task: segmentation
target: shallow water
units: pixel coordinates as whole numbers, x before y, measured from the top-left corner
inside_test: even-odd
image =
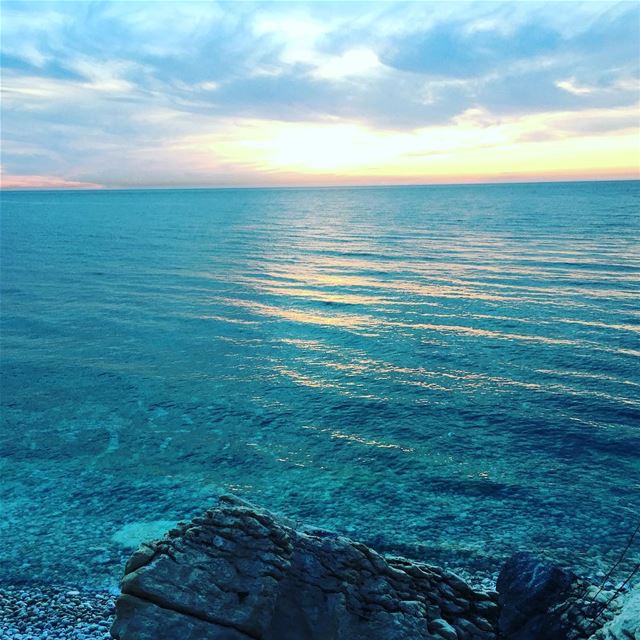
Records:
[[[604,571],[623,547],[638,516],[640,476],[640,182],[435,187],[3,193],[2,198],[2,395],[0,527],[1,579],[114,585],[130,546],[207,507],[221,491],[229,491],[293,517],[368,541],[380,548],[448,566],[492,571],[499,559],[517,549],[531,548],[592,574]]]

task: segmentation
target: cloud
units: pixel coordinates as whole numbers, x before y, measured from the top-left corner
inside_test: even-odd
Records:
[[[0,173],[0,186],[4,189],[25,189],[29,190],[36,189],[93,189],[102,188],[102,185],[66,179],[54,176],[24,175],[15,175],[7,176]]]
[[[474,111],[494,120],[554,113],[581,113],[630,107],[640,100],[637,26],[640,13],[638,4],[562,4],[562,12],[552,5],[463,3],[245,3],[11,2],[3,4],[2,39],[3,93],[3,162],[15,175],[58,175],[110,183],[133,171],[169,176],[152,158],[161,158],[177,173],[176,142],[191,136],[217,136],[223,127],[240,135],[239,121],[343,125],[410,135],[429,127],[456,126],[460,115]],[[584,118],[582,128],[584,135],[611,130],[596,118]],[[228,158],[220,171],[231,176],[234,164]],[[180,151],[179,162],[194,162]],[[552,140],[556,134],[545,127],[545,135]]]
[[[383,63],[398,70],[418,73],[433,77],[456,78],[469,78],[495,71],[516,61],[524,60],[533,61],[540,57],[551,55],[557,51],[561,43],[561,37],[556,31],[534,23],[526,24],[507,34],[490,27],[470,30],[467,24],[455,22],[438,24],[428,31],[399,36],[391,42],[382,57]]]

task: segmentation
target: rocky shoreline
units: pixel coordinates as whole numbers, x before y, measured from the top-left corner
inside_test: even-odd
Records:
[[[160,541],[141,545],[127,563],[111,632],[117,640],[346,640],[634,640],[640,632],[640,598],[637,590],[622,597],[563,569],[527,553],[517,553],[501,568],[495,591],[484,591],[473,587],[457,575],[435,566],[394,556],[384,556],[369,547],[328,531],[298,525],[231,496],[222,496],[217,506],[188,523],[181,523]]]
[[[603,587],[528,553],[517,553],[502,566],[496,581],[460,576],[439,567],[379,552],[330,531],[304,526],[258,508],[232,496],[222,496],[216,506],[188,523],[181,523],[158,541],[143,543],[127,563],[119,597],[108,591],[59,585],[24,584],[17,586],[0,584],[0,637],[4,640],[274,640],[640,640],[640,589],[627,587],[618,594],[612,584]]]
[[[0,584],[0,639],[5,640],[106,640],[110,638],[109,629],[113,621],[116,596],[111,592],[73,588],[68,585],[43,585],[27,584],[19,586],[4,585]]]

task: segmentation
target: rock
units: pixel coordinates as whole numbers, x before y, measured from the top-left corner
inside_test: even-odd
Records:
[[[593,636],[594,640],[640,640],[640,586],[637,586],[624,600],[620,609],[615,615],[612,620],[605,625],[598,633]]]
[[[161,638],[187,640],[203,640],[209,638],[215,638],[219,640],[247,640],[249,636],[234,629],[226,627],[188,615],[184,615],[179,612],[168,609],[163,609],[145,600],[130,596],[124,595],[119,598],[117,606],[117,619],[112,627],[111,632],[114,637],[131,638]]]
[[[528,553],[524,552],[516,554],[509,559],[502,569],[497,579],[498,602],[500,609],[498,625],[503,638],[510,640],[566,640],[569,627],[562,619],[565,608],[559,606],[571,597],[577,581],[577,576],[550,563],[539,559]]]
[[[492,617],[498,614],[498,605],[494,602],[490,600],[480,601],[474,604],[476,610],[488,617]]]
[[[53,640],[74,639],[108,640],[108,628],[112,614],[114,598],[108,592],[87,590],[84,586],[79,589],[69,589],[69,585],[38,585],[34,583],[21,586],[12,586],[0,583],[0,638],[20,640],[49,638]]]
[[[579,640],[639,640],[640,602],[628,598],[624,615],[620,608],[619,598],[614,599],[610,593],[568,571],[527,553],[518,553],[511,557],[500,572],[497,583],[499,616],[498,625],[500,636],[506,640]],[[477,603],[476,610],[484,609]],[[614,602],[606,606],[610,599]]]
[[[446,620],[442,619],[436,619],[429,624],[429,630],[434,633],[440,636],[446,640],[458,640],[458,634],[455,629]]]
[[[366,546],[326,531],[294,528],[289,522],[232,497],[221,497],[218,505],[190,523],[182,524],[159,542],[144,545],[127,563],[111,635],[118,640],[397,640],[466,640],[455,629],[487,629],[487,612],[458,603],[486,601],[488,596],[473,589],[459,577],[432,566],[398,558],[385,558]],[[494,624],[481,637],[494,640],[496,636]]]

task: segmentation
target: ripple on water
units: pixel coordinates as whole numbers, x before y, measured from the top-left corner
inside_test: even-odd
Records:
[[[624,544],[638,514],[640,485],[639,326],[640,245],[639,186],[635,183],[400,188],[3,194],[2,235],[3,346],[0,526],[6,580],[87,580],[114,585],[131,546],[204,509],[220,491],[234,491],[271,509],[366,540],[384,549],[458,567],[494,568],[499,559],[517,548],[533,548],[589,572],[605,571]]]

